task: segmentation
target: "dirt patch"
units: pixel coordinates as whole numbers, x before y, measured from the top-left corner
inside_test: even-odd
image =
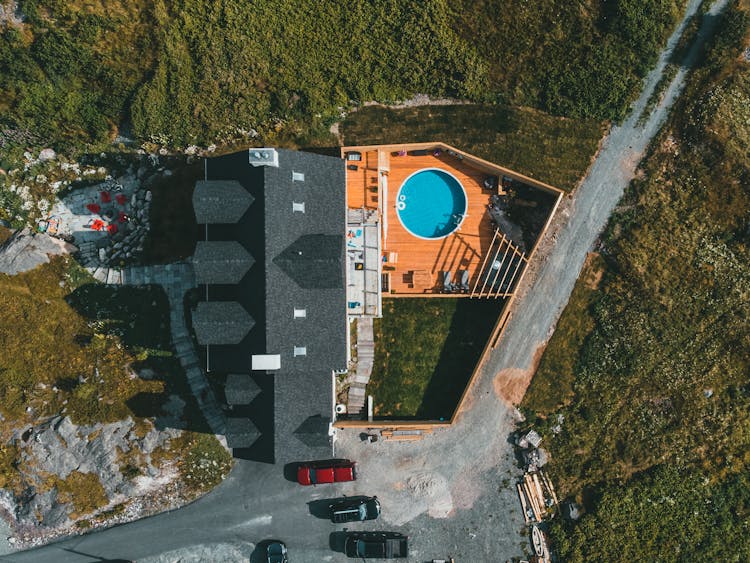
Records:
[[[513,406],[519,405],[522,400],[540,361],[546,345],[546,341],[537,344],[533,357],[531,365],[526,369],[520,368],[508,368],[500,371],[495,378],[493,384],[496,395],[505,402]]]

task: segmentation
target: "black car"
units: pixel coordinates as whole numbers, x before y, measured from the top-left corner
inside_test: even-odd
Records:
[[[396,532],[349,532],[346,538],[344,548],[346,556],[364,559],[373,558],[406,558],[408,555],[408,537]]]
[[[267,559],[268,563],[288,563],[287,549],[284,543],[279,541],[271,541],[267,546],[266,553],[267,551]]]
[[[335,523],[343,523],[376,519],[380,514],[381,508],[377,497],[352,497],[330,505],[329,507],[331,521]]]

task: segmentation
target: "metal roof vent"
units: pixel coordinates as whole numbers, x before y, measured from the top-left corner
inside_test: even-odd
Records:
[[[255,167],[262,166],[278,167],[278,152],[273,148],[250,148],[248,151],[250,164]]]

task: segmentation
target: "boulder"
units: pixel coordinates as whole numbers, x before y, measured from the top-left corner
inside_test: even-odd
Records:
[[[43,162],[48,161],[54,160],[56,158],[56,154],[54,150],[50,148],[46,148],[41,150],[38,157],[38,160]]]
[[[27,228],[14,234],[0,247],[0,273],[12,275],[31,270],[50,261],[50,256],[61,255],[76,252],[76,247],[59,239],[40,233],[33,233]]]

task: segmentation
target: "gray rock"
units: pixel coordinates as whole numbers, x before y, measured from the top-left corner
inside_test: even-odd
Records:
[[[42,264],[50,262],[50,256],[59,255],[75,252],[76,247],[59,239],[54,238],[45,234],[33,233],[27,228],[12,235],[4,244],[0,245],[0,273],[12,275],[31,270]]]
[[[145,194],[145,201],[150,202],[152,198],[152,193],[149,189]]]
[[[41,150],[38,157],[38,160],[43,162],[53,160],[56,158],[56,154],[54,150],[50,148],[46,148]]]
[[[98,251],[98,257],[100,262],[105,262],[107,258],[107,254],[105,249],[101,247]]]

